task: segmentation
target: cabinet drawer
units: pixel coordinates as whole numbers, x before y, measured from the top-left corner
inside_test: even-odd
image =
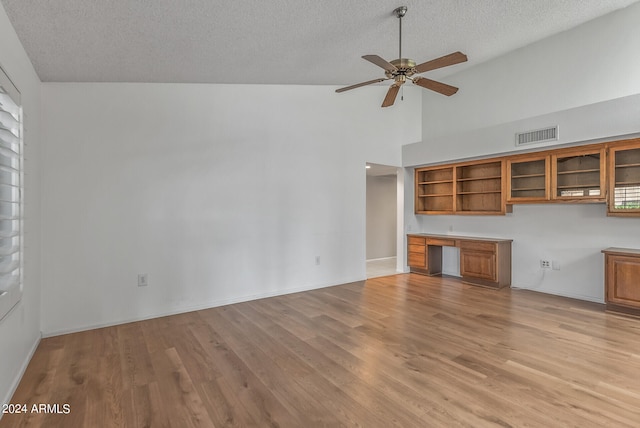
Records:
[[[416,253],[425,254],[426,250],[426,247],[423,245],[419,245],[409,244],[408,248],[408,252],[411,253]]]
[[[496,252],[496,245],[495,243],[476,241],[460,241],[460,248],[463,249],[481,251]]]
[[[411,251],[408,255],[408,265],[411,267],[415,267],[426,268],[426,255],[423,253],[411,253]]]
[[[427,238],[427,245],[448,246],[450,246],[455,247],[456,242],[452,239],[431,238]]]
[[[424,246],[425,244],[425,239],[424,237],[412,236],[408,236],[408,244],[411,245],[420,245]]]

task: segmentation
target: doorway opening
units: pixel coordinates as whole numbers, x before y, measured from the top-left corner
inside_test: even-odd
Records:
[[[366,277],[371,278],[396,274],[403,272],[401,257],[399,257],[399,249],[403,246],[402,233],[403,228],[404,190],[404,178],[401,167],[367,163],[366,174]]]

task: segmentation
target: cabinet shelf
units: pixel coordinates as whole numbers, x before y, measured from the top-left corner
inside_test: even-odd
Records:
[[[600,188],[600,184],[598,183],[594,183],[592,184],[587,184],[567,185],[561,185],[557,186],[557,189],[568,189],[589,188]]]
[[[640,167],[640,163],[630,163],[628,164],[616,164],[615,166],[616,170],[618,168],[627,168],[636,167]]]
[[[585,169],[581,170],[561,171],[557,171],[557,175],[567,175],[574,174],[591,173],[595,172],[599,173],[601,169]]]
[[[418,195],[418,197],[425,198],[444,197],[451,197],[454,195],[451,193],[448,194],[444,193],[439,193],[437,194],[422,194]]]
[[[495,190],[493,191],[461,191],[456,193],[459,195],[473,195],[492,194],[499,194],[502,192],[499,190]]]
[[[527,174],[515,175],[511,175],[512,180],[513,179],[532,178],[541,177],[545,177],[545,174],[543,173],[539,173],[541,174]]]
[[[458,178],[457,181],[458,182],[472,181],[491,180],[497,180],[501,179],[501,176],[489,176],[487,177],[480,177],[462,178]]]
[[[640,186],[640,181],[617,181],[616,180],[615,185],[616,188],[622,185],[623,186],[629,187]]]
[[[419,185],[423,185],[440,184],[453,183],[453,180],[436,180],[432,181],[424,181],[418,182]]]
[[[547,189],[544,187],[533,187],[513,188],[512,186],[512,192],[532,191],[544,191]]]

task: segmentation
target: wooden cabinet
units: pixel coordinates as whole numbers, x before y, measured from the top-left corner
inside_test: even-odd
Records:
[[[630,216],[640,216],[640,140],[636,140],[633,144],[613,147],[609,148],[609,186],[608,209],[609,215]]]
[[[640,139],[635,139],[548,150],[533,153],[499,157],[485,160],[419,168],[415,169],[415,214],[503,214],[510,212],[513,204],[524,203],[607,203],[609,216],[640,216]]]
[[[429,168],[416,169],[415,178],[416,183],[415,188],[415,212],[419,214],[451,214],[454,210],[454,167],[450,166],[449,167]]]
[[[550,156],[546,155],[527,155],[507,159],[507,203],[519,203],[549,201],[550,197]]]
[[[499,288],[510,286],[511,280],[511,240],[443,235],[415,234],[408,236],[408,263],[411,272],[429,275],[440,275],[442,271],[442,246],[460,247],[460,273],[463,281],[472,284]],[[424,251],[416,248],[417,243],[424,243]],[[418,254],[422,254],[426,259],[418,258]],[[424,265],[419,264],[423,259]]]
[[[440,167],[419,168],[415,170],[415,214],[504,214],[505,208],[503,190],[503,173],[504,165],[502,161],[492,161],[490,162],[473,162]]]
[[[569,151],[559,151],[552,155],[552,199],[559,201],[584,202],[605,202],[605,151],[604,146],[590,150],[580,149]]]
[[[456,168],[456,202],[455,206],[458,213],[477,214],[504,214],[503,191],[502,181],[503,173],[503,161],[495,161],[493,162],[480,162],[458,166]]]
[[[629,313],[635,315],[640,315],[640,250],[635,249],[613,248],[609,248],[602,251],[605,256],[605,290],[606,306],[607,310]]]

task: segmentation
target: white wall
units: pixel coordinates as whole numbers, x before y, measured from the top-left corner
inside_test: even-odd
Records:
[[[443,101],[440,95],[425,91],[423,106],[423,139],[491,126],[640,93],[640,34],[640,2],[630,6],[492,60],[446,78],[446,82],[459,87],[459,93]],[[469,60],[473,63],[473,52],[468,52]]]
[[[570,145],[590,141],[610,140],[640,134],[640,58],[637,54],[640,50],[640,3],[603,17],[505,56],[461,72],[447,80],[462,88],[452,103],[436,103],[430,94],[424,95],[423,142],[403,147],[403,164],[407,167],[515,152],[514,133],[556,124],[560,126],[558,145]],[[405,175],[408,184],[405,193],[406,230],[509,238],[513,238],[513,286],[600,302],[604,301],[604,273],[602,249],[611,246],[639,248],[640,219],[607,217],[605,204],[548,204],[515,206],[513,213],[505,216],[413,216],[413,168],[407,168]],[[561,266],[559,271],[541,271],[538,261],[543,258],[554,260]],[[528,149],[550,148],[549,144],[537,144]],[[453,269],[452,263],[444,260],[444,268]]]
[[[369,260],[396,256],[397,220],[397,180],[396,175],[386,175],[384,176],[367,176],[366,185],[366,259]]]
[[[379,108],[386,87],[371,87],[345,94],[335,94],[332,87],[240,85],[111,84],[44,84],[42,89],[44,146],[43,195],[43,300],[43,332],[48,335],[231,302],[365,279],[365,161],[400,166],[402,145],[421,139],[421,89],[405,91],[404,101],[389,109]],[[148,273],[149,287],[137,288],[137,273]]]
[[[15,33],[1,4],[0,5],[0,63],[21,93],[22,98],[24,122],[25,189],[24,254],[24,279],[22,300],[0,324],[0,403],[7,403],[40,338],[40,177],[39,173],[40,151],[40,82],[26,54]]]

